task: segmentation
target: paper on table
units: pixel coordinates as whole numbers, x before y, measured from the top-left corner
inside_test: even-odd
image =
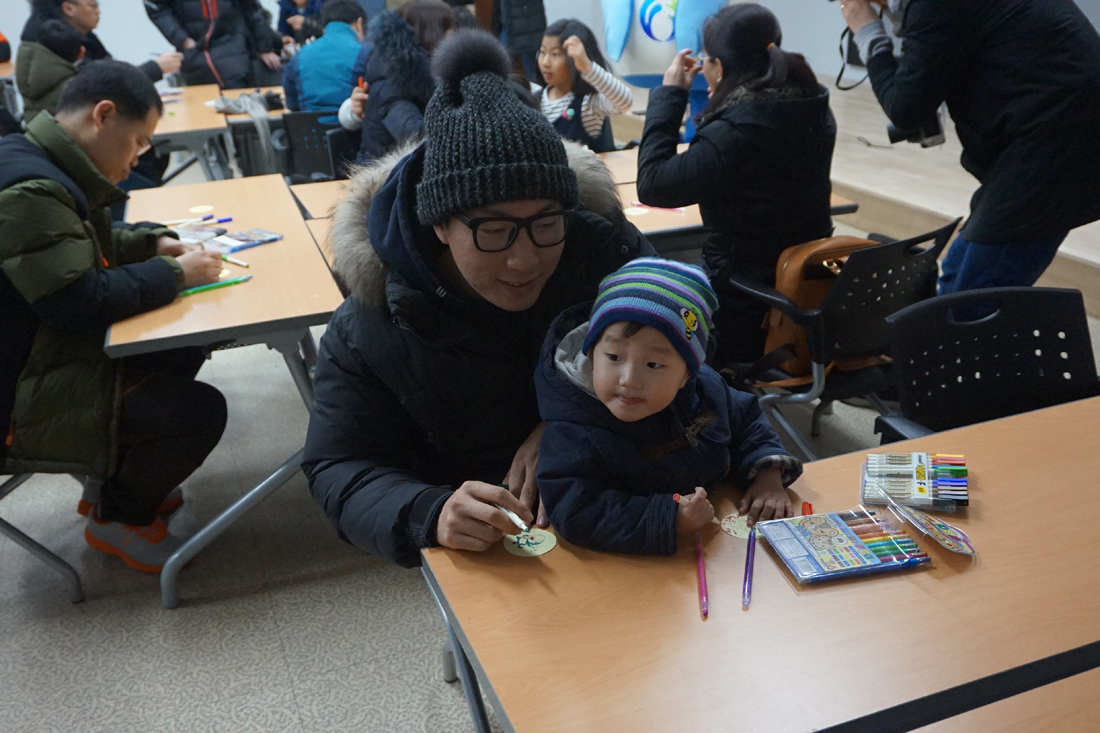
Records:
[[[723,518],[721,522],[722,529],[729,535],[743,539],[749,538],[750,529],[747,524],[747,515],[730,514]]]
[[[530,531],[514,535],[505,535],[503,542],[505,549],[512,554],[523,557],[532,557],[544,554],[556,547],[556,536],[549,532],[533,527]]]

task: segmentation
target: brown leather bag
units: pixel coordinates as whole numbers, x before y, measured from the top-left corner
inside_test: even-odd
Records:
[[[789,298],[803,311],[820,307],[850,253],[856,250],[879,245],[881,242],[849,236],[835,236],[793,246],[783,251],[777,263],[775,288]],[[763,326],[768,332],[765,347],[765,355],[790,344],[796,357],[780,364],[781,369],[796,379],[769,383],[773,386],[793,386],[809,382],[808,377],[811,373],[811,358],[805,329],[774,307],[767,315]],[[873,359],[861,359],[856,362],[835,364],[842,371],[869,366],[880,361]]]

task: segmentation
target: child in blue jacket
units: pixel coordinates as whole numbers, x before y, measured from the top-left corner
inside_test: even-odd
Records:
[[[546,425],[539,449],[538,486],[552,525],[565,540],[590,549],[637,554],[671,554],[676,551],[678,534],[699,531],[715,515],[704,488],[728,478],[746,491],[738,512],[749,514],[749,522],[794,516],[786,489],[802,472],[802,463],[786,451],[752,395],[731,389],[715,371],[704,364],[717,297],[700,268],[654,257],[632,261],[602,281],[595,305],[568,309],[551,325],[535,375],[540,414]],[[688,497],[679,504],[673,500],[674,492]]]

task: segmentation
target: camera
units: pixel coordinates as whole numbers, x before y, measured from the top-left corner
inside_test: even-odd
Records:
[[[934,147],[945,143],[944,118],[943,106],[942,104],[928,120],[912,130],[903,130],[892,124],[887,125],[887,132],[891,144],[895,144],[900,142],[919,143],[922,148]]]

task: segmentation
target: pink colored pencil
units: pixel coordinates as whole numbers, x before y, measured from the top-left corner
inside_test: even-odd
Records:
[[[708,618],[709,608],[709,601],[706,577],[705,563],[703,542],[701,533],[695,533],[695,547],[697,563],[698,585],[701,613],[704,619]]]

